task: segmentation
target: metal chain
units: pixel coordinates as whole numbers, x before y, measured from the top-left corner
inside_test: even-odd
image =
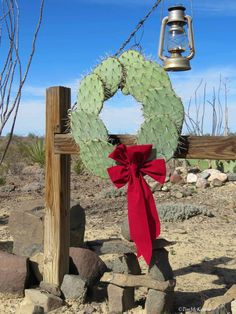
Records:
[[[149,17],[154,11],[160,3],[163,0],[157,0],[156,2],[144,18],[141,20],[139,22],[132,33],[129,36],[126,41],[122,44],[120,48],[115,54],[116,58],[120,54],[131,40],[135,35],[137,32],[143,25]]]

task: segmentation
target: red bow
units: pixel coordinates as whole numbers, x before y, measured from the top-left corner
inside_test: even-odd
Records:
[[[128,215],[131,239],[135,242],[137,249],[137,253],[138,257],[142,255],[149,266],[152,256],[152,242],[160,235],[160,223],[156,208],[154,199],[151,191],[143,176],[147,174],[154,179],[163,184],[165,180],[166,170],[165,161],[162,159],[147,161],[152,151],[152,145],[138,145],[126,147],[126,146],[120,143],[108,157],[116,161],[120,164],[107,169],[110,178],[117,188],[120,188],[128,183],[127,195],[128,205]]]

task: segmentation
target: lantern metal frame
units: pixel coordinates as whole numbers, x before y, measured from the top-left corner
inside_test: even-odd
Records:
[[[173,6],[168,9],[169,15],[165,17],[162,21],[160,36],[158,53],[158,57],[163,61],[163,66],[166,71],[182,71],[191,70],[190,61],[194,56],[195,54],[194,39],[192,23],[192,17],[184,14],[185,8],[181,5]],[[169,25],[175,24],[181,22],[182,26],[187,25],[188,27],[188,39],[189,49],[190,53],[186,56],[183,56],[180,54],[184,51],[178,51],[170,52],[170,56],[163,56],[164,45],[165,39],[165,34],[166,26]]]

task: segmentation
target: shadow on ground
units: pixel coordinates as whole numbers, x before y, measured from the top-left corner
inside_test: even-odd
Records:
[[[213,283],[219,285],[224,285],[224,288],[204,290],[197,292],[189,292],[175,291],[175,307],[176,313],[183,311],[183,309],[190,311],[198,311],[202,306],[205,300],[214,297],[222,295],[234,284],[236,283],[236,269],[231,269],[222,267],[222,264],[226,265],[234,260],[233,258],[225,257],[221,257],[215,259],[204,261],[200,263],[188,266],[174,271],[175,278],[178,282],[178,276],[186,275],[194,272],[203,274],[214,275],[218,276],[218,279],[214,280],[213,279]],[[221,265],[221,267],[217,266]]]

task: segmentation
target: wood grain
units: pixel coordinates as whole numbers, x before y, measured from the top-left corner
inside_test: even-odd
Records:
[[[64,154],[56,155],[54,148],[54,134],[60,132],[65,132],[66,128],[66,124],[67,112],[70,107],[70,89],[63,87],[52,87],[46,90],[46,131],[45,144],[46,160],[45,183],[45,204],[46,209],[44,227],[44,276],[43,280],[48,283],[60,285],[65,274],[69,272],[69,241],[70,219],[69,215],[70,199],[70,156]]]
[[[225,160],[236,160],[236,136],[181,136],[179,141],[179,145],[175,153],[174,158],[202,159]],[[67,133],[68,134],[55,134],[54,142],[55,154],[79,154],[79,146],[75,142],[71,134]],[[115,144],[119,143],[123,143],[127,145],[132,145],[136,144],[136,137],[133,135],[110,135],[109,141]]]

